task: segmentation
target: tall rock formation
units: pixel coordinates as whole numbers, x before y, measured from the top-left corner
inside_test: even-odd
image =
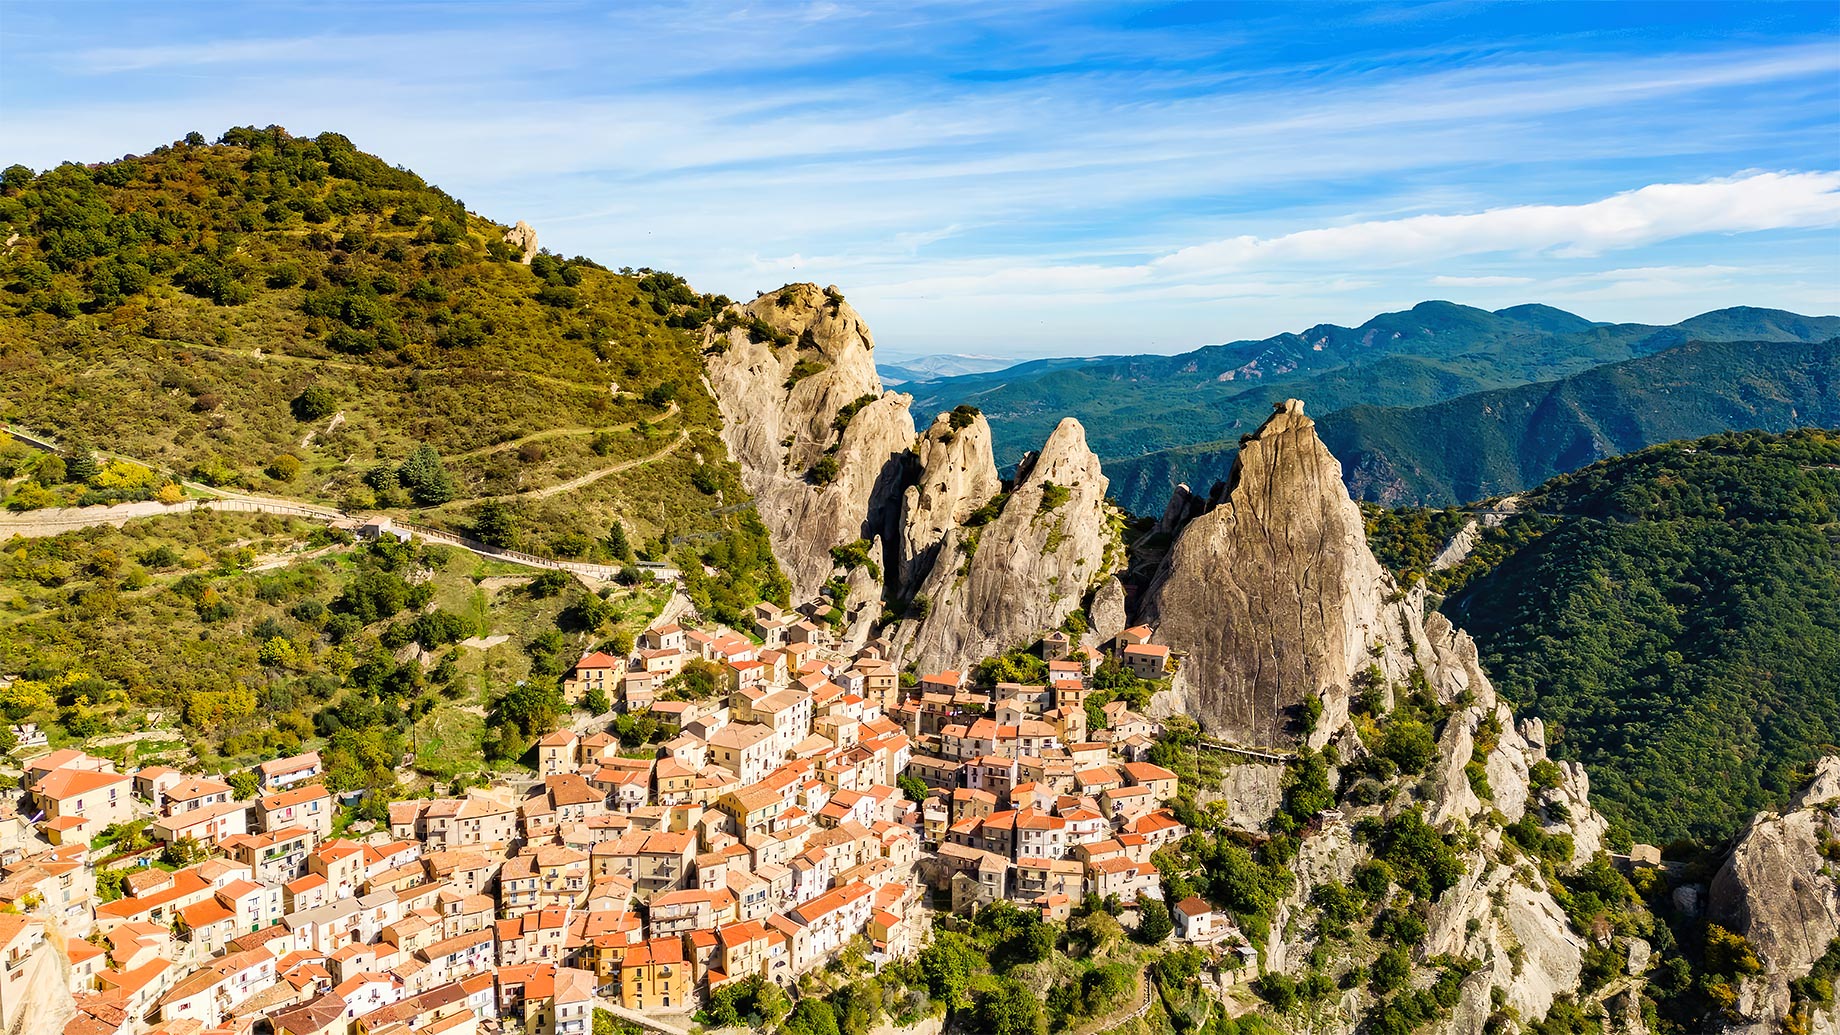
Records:
[[[1377,661],[1394,670],[1406,667],[1407,658],[1375,656],[1375,644],[1408,647],[1396,586],[1368,550],[1362,516],[1341,482],[1341,467],[1319,440],[1301,402],[1289,399],[1242,445],[1222,502],[1183,525],[1145,599],[1143,619],[1156,627],[1158,638],[1182,656],[1180,682],[1188,710],[1219,735],[1252,743],[1275,744],[1291,741],[1304,698],[1321,695],[1326,709],[1317,729],[1334,729],[1344,719],[1351,678]]]
[[[889,631],[901,659],[924,668],[963,667],[1055,628],[1096,589],[1105,626],[1123,624],[1123,590],[1109,575],[1123,556],[1100,467],[1077,420],[1063,420],[1041,451],[1022,462],[1014,490],[1004,497],[985,418],[967,409],[940,415],[917,441],[907,395],[884,391],[875,367],[872,338],[861,318],[835,289],[796,283],[732,308],[705,329],[704,352],[711,387],[724,417],[724,436],[798,599],[811,598],[835,571],[832,548],[867,540],[879,569],[866,563],[847,573],[846,642],[864,641],[880,616],[882,598],[923,602],[917,609],[931,612]]]
[[[1426,935],[1412,957],[1422,965],[1447,957],[1475,961],[1449,1012],[1433,1029],[1449,1035],[1482,1035],[1505,1007],[1524,1019],[1541,1018],[1560,997],[1579,994],[1589,940],[1572,926],[1544,873],[1512,864],[1520,851],[1505,841],[1501,825],[1529,817],[1545,832],[1572,838],[1572,865],[1587,861],[1601,845],[1605,822],[1589,804],[1583,769],[1562,763],[1556,785],[1533,788],[1530,773],[1547,760],[1545,731],[1537,719],[1518,722],[1483,674],[1473,640],[1427,606],[1423,591],[1402,592],[1368,549],[1361,514],[1344,489],[1339,465],[1318,439],[1301,403],[1291,400],[1242,445],[1232,480],[1204,502],[1190,495],[1171,513],[1177,536],[1143,604],[1143,616],[1179,655],[1178,695],[1210,733],[1246,743],[1283,744],[1303,737],[1316,748],[1332,741],[1343,764],[1364,763],[1372,748],[1349,719],[1350,687],[1371,682],[1390,712],[1395,688],[1422,681],[1446,714],[1427,770],[1403,777],[1391,791],[1343,787],[1345,809],[1302,838],[1292,868],[1298,878],[1272,919],[1263,952],[1265,967],[1300,976],[1313,966],[1312,948],[1323,938],[1311,898],[1321,884],[1346,884],[1371,847],[1349,833],[1360,823],[1413,810],[1440,830],[1465,832],[1460,879],[1430,903]],[[1358,1030],[1371,1001],[1352,991],[1312,1031],[1346,1033]],[[1235,796],[1263,802],[1246,817],[1256,825],[1279,800],[1276,773],[1234,783]],[[1300,705],[1313,697],[1324,705],[1312,725]]]
[[[730,310],[705,330],[705,364],[724,419],[724,438],[771,537],[775,553],[792,584],[795,600],[813,596],[833,570],[831,547],[892,534],[915,433],[907,396],[883,391],[873,358],[874,342],[860,316],[835,289],[797,283]]]
[[[923,671],[965,667],[985,657],[1028,642],[1061,624],[1122,557],[1110,507],[1105,500],[1107,481],[1078,421],[1068,418],[1061,421],[1041,451],[1020,463],[1016,483],[996,516],[985,526],[946,528],[929,572],[923,577],[915,600],[925,600],[926,617],[903,623],[894,638],[897,654]]]
[[[981,414],[968,418],[941,413],[915,446],[918,470],[915,483],[906,488],[901,515],[897,581],[903,596],[910,596],[931,569],[942,541],[1003,489],[993,457],[990,426]]]
[[[1763,813],[1751,823],[1710,885],[1709,918],[1750,941],[1763,965],[1763,972],[1742,982],[1735,1012],[1744,1019],[1728,1030],[1754,1035],[1774,1035],[1777,1031],[1798,1030],[1830,1035],[1840,1030],[1840,1004],[1794,1003],[1790,983],[1807,975],[1840,934],[1840,888],[1824,850],[1840,837],[1840,823],[1831,810],[1840,799],[1840,756],[1821,759],[1813,780],[1784,814]],[[1799,1029],[1783,1025],[1792,1009],[1802,1015]]]

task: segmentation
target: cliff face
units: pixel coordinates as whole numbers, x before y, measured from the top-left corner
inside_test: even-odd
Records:
[[[1787,1030],[1782,1023],[1791,1010],[1790,982],[1807,975],[1840,932],[1840,888],[1821,849],[1840,836],[1840,824],[1828,809],[1840,798],[1840,757],[1826,757],[1819,762],[1814,780],[1782,815],[1765,813],[1754,820],[1710,885],[1709,918],[1750,941],[1763,965],[1763,972],[1742,982],[1735,1011],[1744,1019],[1729,1030],[1755,1035]],[[1823,1034],[1840,1031],[1840,1005],[1807,1004],[1806,1030]]]
[[[705,364],[724,419],[724,437],[772,538],[775,553],[792,583],[796,600],[811,597],[832,571],[831,547],[891,532],[915,432],[906,395],[884,392],[873,359],[874,342],[860,316],[833,290],[802,283],[759,297],[705,330]]]
[[[917,598],[926,600],[926,617],[901,623],[894,640],[899,656],[924,671],[964,667],[1007,648],[1024,644],[1062,623],[1119,558],[1109,506],[1105,503],[1107,481],[1078,421],[1064,418],[1040,451],[1020,464],[1016,484],[994,519],[978,528],[950,527],[944,530],[931,568],[920,582]]]
[[[1291,400],[1243,445],[1232,480],[1209,504],[1189,495],[1170,511],[1177,536],[1145,600],[1142,616],[1181,657],[1176,696],[1210,732],[1231,740],[1274,745],[1305,738],[1313,748],[1332,743],[1344,764],[1362,760],[1371,749],[1349,719],[1350,689],[1360,673],[1385,685],[1383,711],[1394,707],[1401,689],[1420,674],[1432,697],[1447,710],[1427,772],[1402,781],[1376,804],[1343,804],[1346,813],[1303,837],[1294,867],[1298,879],[1273,919],[1264,952],[1266,967],[1302,976],[1321,937],[1311,902],[1312,888],[1346,882],[1371,849],[1349,833],[1355,825],[1412,808],[1439,830],[1473,832],[1460,854],[1463,875],[1430,904],[1426,936],[1412,958],[1423,966],[1442,956],[1465,958],[1478,965],[1460,984],[1458,1000],[1436,1031],[1480,1035],[1504,1006],[1526,1019],[1542,1018],[1560,996],[1579,994],[1588,940],[1573,928],[1543,874],[1517,863],[1521,855],[1490,816],[1512,823],[1530,815],[1545,832],[1573,839],[1573,865],[1587,861],[1600,848],[1605,822],[1589,804],[1583,768],[1561,763],[1557,785],[1535,790],[1529,774],[1547,758],[1545,731],[1537,720],[1518,721],[1482,672],[1473,640],[1427,606],[1422,591],[1401,592],[1367,547],[1362,519],[1341,481],[1341,472],[1297,402]],[[1373,1003],[1361,992],[1349,992],[1314,1031],[1355,1032]],[[1324,705],[1306,739],[1299,705],[1313,696]],[[1275,787],[1246,819],[1257,824],[1276,802]]]
[[[989,424],[982,415],[956,425],[952,415],[941,413],[916,444],[918,479],[905,490],[900,526],[897,583],[909,597],[931,569],[942,540],[1000,492],[1002,486],[993,457]]]
[[[1379,642],[1402,649],[1387,653],[1409,655],[1402,608],[1388,602],[1397,589],[1367,548],[1362,516],[1342,485],[1340,466],[1321,443],[1300,401],[1289,400],[1242,446],[1223,500],[1182,527],[1146,597],[1142,619],[1156,628],[1159,639],[1183,656],[1179,687],[1188,710],[1218,735],[1251,743],[1280,744],[1295,738],[1295,721],[1305,696],[1321,695],[1326,708],[1318,729],[1333,729],[1345,717],[1350,679],[1373,662],[1397,669],[1406,659],[1372,655],[1370,648]]]
[[[1300,401],[1287,399],[1242,447],[1231,478],[1207,503],[1190,495],[1169,515],[1177,536],[1143,600],[1139,617],[1182,659],[1175,681],[1175,703],[1218,736],[1253,744],[1283,745],[1303,738],[1303,702],[1314,696],[1324,705],[1308,741],[1318,748],[1347,720],[1352,683],[1371,669],[1398,685],[1420,669],[1442,702],[1486,684],[1472,640],[1435,611],[1427,616],[1422,590],[1401,591],[1368,548],[1362,515],[1342,484],[1340,465],[1321,442]]]
[[[723,412],[725,442],[736,459],[797,599],[810,599],[836,571],[831,548],[868,539],[881,579],[864,564],[843,574],[848,587],[846,644],[866,641],[881,613],[883,598],[925,600],[929,616],[904,622],[890,632],[900,657],[923,668],[966,667],[985,656],[1029,642],[1064,620],[1096,586],[1100,626],[1123,628],[1123,589],[1106,575],[1122,556],[1104,498],[1107,483],[1077,421],[1064,420],[1038,454],[1024,461],[1015,487],[993,520],[974,517],[1002,494],[989,425],[981,415],[940,415],[918,440],[906,395],[883,391],[873,358],[874,341],[858,313],[833,289],[799,283],[731,309],[704,331],[704,354],[711,388]]]

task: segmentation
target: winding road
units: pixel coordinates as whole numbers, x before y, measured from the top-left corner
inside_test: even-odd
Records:
[[[539,500],[584,487],[611,475],[656,461],[674,452],[689,440],[690,434],[687,429],[681,429],[669,444],[654,453],[591,471],[572,479],[539,489],[516,493],[457,500],[431,509],[440,510],[475,504],[488,501],[507,502],[519,500]]]

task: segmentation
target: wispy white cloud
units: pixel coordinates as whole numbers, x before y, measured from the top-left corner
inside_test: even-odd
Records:
[[[741,295],[778,276],[836,282],[865,304],[881,341],[1078,348],[1112,334],[1111,348],[1194,344],[1407,305],[1430,288],[1462,297],[1683,285],[1674,273],[1568,285],[1612,253],[1629,268],[1756,265],[1780,236],[1830,231],[1836,224],[1840,55],[1820,34],[1744,33],[1664,45],[1610,36],[1538,39],[1412,28],[1423,16],[1458,22],[1475,12],[1462,4],[1401,20],[1335,7],[1308,16],[1350,22],[1345,42],[1301,48],[1295,19],[1259,15],[1145,26],[1103,8],[943,3],[579,7],[570,3],[449,7],[435,29],[413,6],[219,9],[179,2],[126,15],[107,32],[57,33],[59,15],[82,19],[86,5],[40,9],[35,46],[0,69],[9,161],[93,160],[197,130],[250,122],[338,132],[429,177],[492,218],[532,220],[548,245],[612,263],[671,267],[706,289]],[[1792,237],[1811,273],[1783,284],[1840,279],[1840,249]],[[1055,327],[1057,312],[1080,311],[1078,327]],[[1733,273],[1728,282],[1756,292],[1763,281]]]
[[[1499,275],[1463,276],[1438,275],[1431,278],[1430,283],[1435,286],[1444,287],[1503,287],[1534,283],[1535,279],[1531,277]]]
[[[1302,230],[1271,238],[1243,236],[1183,248],[1156,261],[1156,266],[1172,272],[1282,267],[1323,262],[1398,265],[1450,257],[1501,252],[1551,252],[1561,258],[1580,258],[1695,234],[1748,232],[1795,227],[1840,226],[1840,172],[1794,173],[1769,172],[1698,183],[1654,184],[1586,204],[1509,206],[1470,214],[1434,214]]]

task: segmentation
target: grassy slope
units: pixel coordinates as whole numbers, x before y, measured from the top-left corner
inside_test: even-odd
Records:
[[[618,519],[640,555],[670,556],[686,568],[689,595],[705,614],[728,620],[785,589],[719,435],[719,413],[705,386],[694,328],[726,304],[667,274],[620,272],[544,254],[523,266],[498,227],[409,173],[353,150],[344,138],[234,129],[218,145],[174,145],[109,164],[0,174],[0,264],[0,418],[59,440],[62,460],[0,443],[0,491],[14,507],[147,496],[173,475],[473,531],[486,499],[510,496],[506,534],[519,548],[560,557],[616,560],[608,528]],[[444,777],[512,759],[559,716],[554,678],[579,651],[630,635],[663,605],[662,591],[618,588],[593,608],[579,586],[531,594],[532,573],[435,547],[387,561],[393,576],[433,592],[425,608],[506,642],[483,648],[438,645],[421,657],[399,645],[414,613],[345,629],[328,605],[386,561],[375,551],[332,545],[257,573],[254,558],[325,541],[325,531],[276,517],[197,513],[8,544],[0,563],[0,676],[17,680],[0,713],[115,752],[157,712],[163,751],[194,751],[206,766],[237,765],[312,744],[325,745],[341,786],[388,786],[398,755],[412,751],[427,774]],[[418,507],[396,468],[423,446],[437,449],[453,483],[454,499]],[[132,455],[162,469],[151,479],[83,469],[89,449]],[[302,420],[293,404],[311,389],[328,394],[326,411]]]
[[[376,498],[359,480],[372,465],[397,463],[423,443],[450,457],[540,432],[556,432],[527,450],[505,449],[450,462],[461,501],[421,518],[465,528],[468,499],[537,488],[662,449],[687,432],[668,467],[641,488],[615,477],[559,507],[516,507],[521,547],[566,556],[591,556],[613,517],[629,523],[637,545],[652,537],[717,531],[726,523],[711,510],[742,498],[737,472],[725,456],[694,343],[684,327],[713,304],[669,280],[622,275],[579,261],[524,267],[498,239],[504,232],[414,176],[357,153],[335,135],[300,141],[244,131],[230,144],[172,149],[91,169],[67,165],[30,179],[10,173],[0,200],[0,231],[22,237],[0,260],[0,416],[73,445],[106,448],[265,493],[408,511],[400,493]],[[341,422],[296,420],[289,401],[314,384],[329,389]],[[301,460],[300,474],[280,481],[263,473],[283,453]],[[687,476],[699,455],[710,467],[697,492]]]
[[[1497,686],[1526,713],[1545,719],[1559,757],[1583,760],[1591,771],[1593,801],[1641,840],[1727,836],[1758,810],[1779,805],[1803,778],[1806,765],[1840,743],[1840,433],[1809,429],[1782,435],[1737,433],[1649,448],[1551,481],[1526,495],[1529,514],[1488,533],[1474,556],[1439,584],[1454,589],[1443,608],[1477,640]],[[1413,530],[1454,523],[1439,512],[1406,511],[1370,525],[1378,552],[1399,570],[1422,569],[1438,542]]]

